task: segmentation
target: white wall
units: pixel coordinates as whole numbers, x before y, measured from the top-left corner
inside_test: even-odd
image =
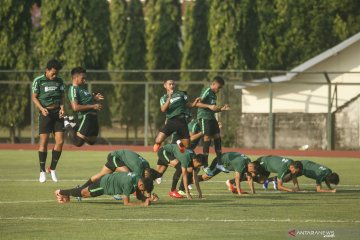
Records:
[[[324,82],[324,85],[288,84],[283,84],[279,83],[273,84],[273,112],[294,112],[317,113],[324,113],[328,111],[328,87],[324,75],[320,74],[299,74],[290,81],[293,82]],[[336,55],[329,58],[307,70],[308,72],[319,71],[345,71],[360,72],[360,40]],[[243,112],[264,113],[269,112],[269,94],[268,85],[261,85],[263,86],[249,87],[243,90]],[[343,86],[338,85],[337,94],[338,107],[342,105],[359,94],[360,94],[360,85]],[[329,74],[331,81],[341,83],[360,83],[360,73],[346,74]],[[334,85],[332,88],[332,96],[334,93]],[[333,111],[337,108],[333,106]]]

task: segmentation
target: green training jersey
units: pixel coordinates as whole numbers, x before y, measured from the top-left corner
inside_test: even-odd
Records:
[[[111,152],[112,156],[120,158],[125,164],[129,169],[132,172],[140,176],[142,176],[144,172],[145,168],[150,168],[149,162],[143,158],[143,157],[136,153],[132,151],[126,150],[118,150],[116,151]]]
[[[133,192],[135,192],[138,181],[141,177],[133,173],[117,172],[116,173],[108,174],[102,177],[100,181],[100,187],[104,189],[104,194],[109,195],[124,195],[129,197]]]
[[[241,173],[239,174],[244,174],[247,170],[247,165],[251,162],[250,158],[243,154],[236,152],[227,152],[222,154],[222,160],[224,167],[230,171],[235,171]]]
[[[81,105],[90,105],[94,104],[94,100],[92,94],[87,91],[87,89],[82,86],[75,86],[71,85],[68,91],[68,98],[70,102],[76,102]],[[96,114],[96,110],[92,109],[90,110],[82,111],[78,111],[78,119],[82,119],[83,116],[90,112],[95,112]]]
[[[217,96],[216,95],[211,89],[210,87],[209,87],[202,90],[200,98],[202,103],[210,105],[216,105]],[[197,115],[197,119],[207,119],[211,120],[212,119],[216,119],[215,116],[215,112],[207,108],[198,108]]]
[[[188,122],[188,127],[189,133],[196,134],[200,132],[201,132],[201,128],[199,123],[197,119],[193,119],[189,124]],[[201,137],[194,141],[191,141],[190,145],[190,149],[194,150],[197,146],[199,143],[201,139]],[[170,141],[174,144],[176,144],[176,141],[181,139],[180,138],[176,132],[172,135],[172,141]]]
[[[53,80],[49,80],[44,74],[42,75],[37,77],[33,80],[32,87],[32,93],[37,94],[38,94],[38,99],[41,105],[44,107],[55,104],[59,105],[63,104],[62,100],[64,92],[64,82],[62,78],[57,77]]]
[[[184,115],[188,114],[187,107],[188,100],[187,99],[187,95],[182,91],[174,90],[174,91],[171,97],[169,106],[166,110],[166,118],[169,119],[180,115]],[[160,106],[163,106],[167,100],[169,95],[165,94],[160,99]]]
[[[288,172],[289,174],[289,165],[293,162],[295,162],[291,159],[277,156],[263,156],[265,157],[261,157],[260,164],[260,166],[264,168],[267,171],[273,173],[277,173],[278,175],[278,179],[283,180],[283,178]]]
[[[164,155],[166,159],[170,159],[166,157],[166,153],[167,154],[172,155],[181,163],[181,167],[182,167],[186,168],[190,166],[190,163],[192,159],[191,156],[193,153],[189,151],[185,151],[184,153],[181,153],[177,145],[175,144],[167,144],[163,146],[163,148],[165,151]]]
[[[307,160],[303,160],[300,162],[304,165],[303,166],[302,172],[300,176],[303,175],[309,178],[314,179],[316,180],[316,184],[320,185],[322,183],[321,182],[325,181],[325,177],[332,173],[332,170],[328,168],[327,167],[316,163],[312,161]]]

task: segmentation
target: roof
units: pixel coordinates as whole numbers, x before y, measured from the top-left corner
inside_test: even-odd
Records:
[[[288,81],[292,79],[298,75],[298,74],[307,70],[321,62],[337,54],[360,40],[360,32],[356,34],[337,45],[308,60],[300,65],[299,65],[292,69],[287,74],[273,77],[270,79],[274,82],[279,82]],[[253,83],[259,83],[266,82],[270,81],[266,78],[262,78],[264,79],[258,79],[251,82]],[[243,88],[244,86],[243,85],[239,85],[234,88]],[[247,87],[250,84],[246,84]]]

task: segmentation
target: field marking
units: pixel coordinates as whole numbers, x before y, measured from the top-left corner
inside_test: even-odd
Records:
[[[28,217],[23,216],[19,217],[0,217],[0,220],[9,221],[15,220],[16,221],[20,220],[23,221],[77,221],[81,222],[86,221],[122,221],[126,222],[130,221],[137,222],[151,221],[156,222],[202,222],[200,223],[207,222],[277,222],[298,223],[360,223],[360,220],[334,220],[312,219],[299,220],[293,219],[277,219],[273,218],[269,219],[213,219],[207,218],[197,219],[187,218],[181,219],[175,218],[177,219],[169,218],[66,218],[44,217]]]
[[[38,179],[0,179],[0,182],[38,182]],[[62,179],[59,181],[64,182],[84,182],[88,180],[89,179]],[[225,181],[215,180],[208,180],[210,181],[206,181],[200,182],[205,184],[212,183],[224,183],[225,185]],[[353,185],[349,184],[340,184],[336,186],[339,187],[360,187],[360,185],[356,184]],[[315,186],[315,183],[313,184],[304,183],[299,185],[310,186]],[[170,182],[173,180],[162,180],[162,182]],[[53,181],[47,181],[50,183]],[[156,186],[157,186],[157,184],[153,185]],[[245,185],[245,182],[244,183]]]

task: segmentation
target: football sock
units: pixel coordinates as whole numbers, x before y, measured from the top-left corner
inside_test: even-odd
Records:
[[[59,159],[61,155],[62,152],[60,151],[52,150],[52,161],[50,167],[51,170],[55,170]]]
[[[214,145],[217,158],[217,161],[218,165],[222,165],[223,164],[222,161],[222,153],[221,138],[216,138],[218,139],[214,139]]]
[[[39,155],[40,169],[41,172],[45,172],[46,171],[45,168],[46,160],[47,156],[47,152],[43,152],[39,151],[38,154]]]
[[[176,170],[174,174],[173,173],[173,178],[172,182],[171,191],[177,190],[176,189],[176,187],[182,172],[181,169],[181,165],[180,163],[175,166]]]
[[[81,188],[85,188],[89,186],[93,183],[91,179],[92,178],[88,179],[86,183],[85,184],[81,186]]]
[[[204,141],[203,146],[203,154],[205,155],[206,159],[204,166],[205,169],[208,165],[208,158],[209,150],[211,143],[211,141]]]
[[[69,196],[78,197],[82,197],[81,192],[83,188],[75,188],[71,189],[65,190],[60,190],[60,194],[62,195]]]

